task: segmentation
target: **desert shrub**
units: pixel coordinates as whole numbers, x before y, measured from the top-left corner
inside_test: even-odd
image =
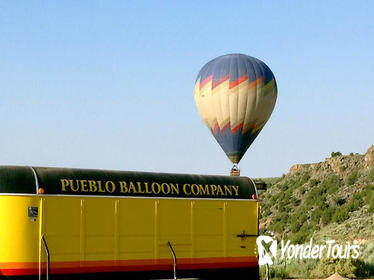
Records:
[[[322,210],[326,208],[327,208],[326,202],[326,198],[323,194],[323,196],[318,197],[315,202],[315,204],[316,208]]]
[[[298,232],[303,225],[308,219],[308,217],[305,211],[302,210],[304,209],[298,209],[294,214],[290,216],[289,221],[291,232],[295,233]]]
[[[271,212],[270,208],[265,208],[267,209],[263,209],[262,212],[261,210],[262,214],[261,213],[262,217],[269,217],[267,216],[271,215],[272,212]]]
[[[266,217],[266,216],[270,215],[271,211],[270,209],[270,205],[268,204],[263,204],[265,203],[261,204],[261,211],[260,211],[262,215],[262,217]]]
[[[310,177],[310,176],[309,172],[305,172],[302,176],[300,181],[299,184],[300,186],[304,184],[309,181]]]
[[[352,199],[351,199],[347,205],[347,208],[349,212],[352,212],[358,210],[363,204],[363,202],[362,193],[358,193],[354,194]]]
[[[286,204],[285,203],[281,203],[277,208],[280,213],[281,211],[281,213],[290,211],[290,207]]]
[[[280,213],[275,217],[275,221],[278,222],[285,222],[285,224],[288,220],[288,213],[286,212],[282,212]]]
[[[349,218],[349,214],[347,208],[343,207],[338,207],[340,208],[337,208],[333,216],[332,217],[332,222],[336,222],[340,224]]]
[[[293,234],[290,239],[292,244],[302,244],[304,243],[311,237],[313,232],[316,228],[317,227],[306,223],[304,223],[299,230],[299,231]]]
[[[270,267],[270,273],[269,273],[271,278],[280,279],[284,279],[289,277],[289,275],[286,269],[287,268],[281,267]]]
[[[297,259],[293,259],[291,263],[287,263],[286,269],[289,275],[289,278],[297,278],[301,279],[310,278],[310,271],[311,271],[315,268],[318,263],[318,261],[313,259],[305,259],[301,260]]]
[[[279,233],[285,232],[284,231],[286,227],[286,223],[284,221],[280,221],[274,224],[270,227],[274,232]]]
[[[369,203],[369,207],[368,212],[370,213],[374,213],[374,194],[372,194],[371,197],[371,199]]]
[[[305,201],[307,205],[313,205],[318,198],[324,195],[325,192],[322,186],[317,186],[319,187],[312,188],[306,196],[306,200]]]
[[[291,223],[290,228],[292,233],[294,233],[298,232],[301,227],[300,223],[295,221]]]
[[[374,167],[372,167],[369,172],[368,177],[371,182],[374,182]]]
[[[317,171],[321,169],[322,165],[322,163],[317,163],[316,167],[315,165],[315,170]]]
[[[289,275],[286,268],[282,266],[274,266],[274,265],[269,267],[269,275],[271,279],[282,279],[289,278]],[[265,266],[261,266],[260,269],[260,279],[266,279],[266,268]]]
[[[357,181],[359,177],[359,174],[357,170],[353,171],[347,178],[347,183],[349,186],[355,184]]]
[[[294,198],[291,200],[291,204],[294,206],[299,206],[301,204],[301,200],[299,199]]]
[[[277,187],[283,192],[284,192],[288,189],[288,185],[290,184],[286,183],[285,184],[281,184]]]
[[[288,183],[287,181],[286,189],[291,191],[291,192],[297,188],[298,188],[302,185],[305,183],[303,183],[299,180],[291,179]]]
[[[289,219],[289,222],[291,226],[291,231],[294,233],[296,233],[304,224],[308,219],[307,212],[303,206],[302,208],[300,208],[291,215]]]
[[[335,175],[333,175],[331,176],[322,182],[322,184],[321,184],[325,190],[328,194],[332,194],[336,192],[339,189],[340,183],[339,177]]]
[[[308,218],[308,217],[306,213],[308,212],[306,207],[299,207],[289,218],[290,222],[300,222],[298,223],[303,224]]]
[[[365,203],[369,205],[369,210],[368,208],[369,213],[373,213],[374,211],[374,185],[369,185],[365,187]]]
[[[316,186],[321,182],[318,180],[313,178],[313,179],[310,180],[310,185],[312,186]]]
[[[270,227],[270,229],[274,231],[274,232],[281,233],[284,231],[288,222],[288,212],[280,212],[282,213],[278,213],[274,218],[273,222]]]
[[[304,194],[306,191],[306,189],[303,185],[301,188],[300,186],[299,192],[300,190],[300,194]]]
[[[347,166],[342,166],[338,168],[340,169],[339,170],[342,172],[344,172],[347,168]]]
[[[374,185],[367,185],[362,191],[354,194],[352,198],[347,205],[348,212],[349,211],[355,211],[362,207],[366,203],[369,207],[369,212],[373,212],[374,210]]]
[[[330,207],[323,211],[321,218],[322,218],[322,222],[324,225],[328,225],[331,221],[334,214],[336,210],[336,208],[332,206],[330,206]]]
[[[292,191],[290,190],[286,190],[288,191],[284,192],[284,194],[282,198],[283,201],[287,204],[289,204],[292,196]]]
[[[300,230],[293,235],[292,235],[291,239],[291,243],[296,244],[302,244],[306,241],[308,236],[309,236],[309,232],[305,231],[301,231],[301,228]]]
[[[332,152],[331,154],[331,158],[332,157],[342,156],[342,153],[340,152]]]
[[[322,218],[323,210],[321,209],[315,209],[317,210],[313,211],[311,218],[311,220],[315,223],[319,223],[321,216]]]
[[[370,242],[366,243],[361,246],[360,247],[360,258],[364,259],[366,264],[367,269],[370,271],[369,275],[372,276],[374,276],[374,242]]]
[[[311,272],[312,277],[324,278],[330,276],[336,272],[343,276],[351,278],[361,277],[365,277],[369,276],[370,272],[367,265],[363,261],[359,259],[344,259],[322,258],[318,264]]]
[[[277,201],[277,195],[273,195],[270,199],[270,202],[273,206]]]

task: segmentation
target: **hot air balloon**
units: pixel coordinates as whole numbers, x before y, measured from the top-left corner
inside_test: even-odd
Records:
[[[242,54],[228,54],[214,59],[207,63],[200,71],[196,79],[194,90],[194,97],[199,112],[203,120],[228,157],[234,165],[233,170],[237,170],[237,165],[245,153],[262,129],[268,120],[274,108],[277,96],[277,87],[274,75],[267,65],[263,62],[256,58]]]

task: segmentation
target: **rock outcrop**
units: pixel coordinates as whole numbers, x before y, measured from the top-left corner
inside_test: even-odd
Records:
[[[364,157],[365,166],[367,169],[371,169],[369,168],[374,167],[374,145],[372,145],[368,150]]]
[[[311,172],[311,175],[318,173],[318,174],[331,172],[331,171],[338,175],[343,175],[352,172],[352,170],[359,170],[370,169],[374,167],[374,145],[372,145],[364,155],[360,154],[355,154],[351,153],[350,155],[343,155],[339,153],[339,155],[335,155],[329,158],[326,158],[323,162],[308,164],[296,164],[291,167],[289,171],[291,175],[306,172],[306,171]]]

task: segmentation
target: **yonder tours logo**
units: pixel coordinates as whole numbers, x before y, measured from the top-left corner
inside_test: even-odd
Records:
[[[259,236],[256,240],[257,245],[258,249],[259,259],[259,266],[267,264],[272,265],[273,263],[272,258],[272,257],[275,258],[276,257],[277,247],[277,241],[272,238],[273,237],[267,236]],[[269,246],[266,250],[265,244],[270,244],[270,248]]]
[[[258,249],[259,261],[259,266],[267,264],[272,265],[274,260],[277,258],[284,259],[321,259],[324,255],[326,258],[341,259],[346,259],[350,258],[357,259],[359,256],[359,245],[344,244],[339,244],[334,240],[328,240],[323,244],[314,244],[312,237],[308,244],[291,244],[289,239],[287,242],[281,239],[280,246],[280,254],[277,255],[277,241],[271,237],[263,235],[258,237],[256,241]]]

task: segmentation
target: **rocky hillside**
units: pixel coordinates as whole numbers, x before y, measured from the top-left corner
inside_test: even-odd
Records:
[[[291,167],[288,173],[279,178],[264,179],[268,184],[268,189],[260,194],[261,203],[260,232],[274,235],[278,240],[289,239],[294,243],[302,244],[312,237],[315,241],[333,239],[343,242],[363,244],[361,256],[365,257],[365,261],[374,267],[374,218],[374,145],[368,149],[366,155],[356,154],[343,155],[339,152],[333,152],[329,158],[322,162],[310,164],[298,164]]]

